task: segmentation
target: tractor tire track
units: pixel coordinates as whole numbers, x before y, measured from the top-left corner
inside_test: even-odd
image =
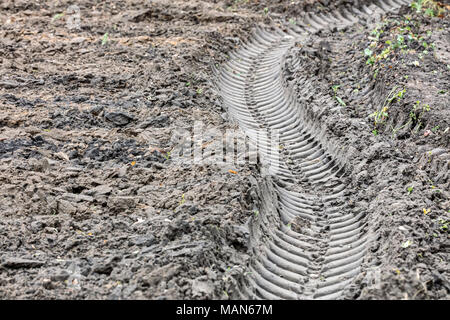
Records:
[[[287,31],[257,29],[249,42],[230,55],[231,59],[218,73],[219,87],[225,107],[233,120],[237,122],[253,144],[257,146],[260,158],[269,163],[268,173],[272,176],[279,218],[278,225],[267,225],[267,239],[264,243],[253,246],[254,262],[240,289],[241,298],[260,299],[337,299],[359,273],[368,243],[367,223],[364,212],[353,212],[348,206],[345,183],[342,178],[345,174],[345,163],[339,160],[324,136],[320,134],[309,125],[306,113],[307,106],[298,103],[292,91],[287,87],[283,75],[282,65],[287,51],[310,34],[324,28],[345,26],[372,15],[372,9],[364,4],[361,8],[346,7],[341,11],[315,15],[307,14],[294,25],[288,26]],[[377,7],[385,11],[397,8],[406,1],[395,0],[374,1]],[[308,79],[304,84],[301,94],[308,94]]]

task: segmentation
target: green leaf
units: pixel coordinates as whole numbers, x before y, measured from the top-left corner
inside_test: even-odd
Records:
[[[346,106],[345,102],[339,97],[337,96],[335,96],[336,99],[341,105]]]
[[[425,11],[425,15],[426,15],[430,17],[434,17],[434,13],[433,9],[429,8],[428,7]]]
[[[412,243],[412,241],[410,240],[408,240],[402,244],[403,249],[404,248],[408,248]]]
[[[66,14],[64,13],[60,13],[55,15],[54,15],[52,19],[52,22],[56,20],[58,20],[64,16]]]
[[[109,34],[107,33],[105,33],[102,38],[102,46],[107,44],[109,40]]]
[[[367,47],[364,51],[364,54],[367,56],[371,56],[373,54],[372,50],[371,50],[368,48]]]

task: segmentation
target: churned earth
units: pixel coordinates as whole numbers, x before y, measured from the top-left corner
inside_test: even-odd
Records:
[[[429,16],[405,6],[398,13],[376,16],[373,20],[341,30],[328,30],[310,38],[306,45],[294,47],[287,58],[285,73],[298,93],[297,99],[309,105],[310,117],[322,126],[327,135],[342,152],[347,171],[351,206],[368,214],[368,233],[373,237],[360,274],[346,291],[346,299],[448,299],[450,291],[449,246],[448,224],[450,217],[450,152],[450,113],[449,109],[450,67],[448,63],[450,55],[449,19]],[[333,103],[322,104],[323,95],[329,97]],[[305,95],[305,78],[312,82]]]
[[[344,6],[358,5],[360,1],[230,1],[150,1],[134,0],[112,1],[84,1],[75,5],[70,1],[3,1],[0,6],[0,299],[224,299],[236,297],[236,289],[251,260],[249,223],[257,216],[263,179],[253,164],[197,162],[175,156],[178,145],[193,134],[194,123],[203,123],[201,148],[222,142],[205,129],[223,132],[237,128],[224,110],[216,85],[215,69],[230,58],[228,54],[243,45],[256,25],[279,26],[293,23],[304,12],[326,12]],[[375,238],[364,261],[362,271],[345,293],[346,299],[448,299],[450,290],[449,251],[449,100],[450,48],[448,12],[433,18],[404,5],[398,14],[379,15],[364,25],[359,24],[342,30],[332,29],[311,36],[307,44],[290,49],[283,70],[299,99],[310,103],[312,120],[326,128],[326,135],[346,150],[349,191],[353,205],[368,213],[368,225]],[[302,93],[302,81],[306,76],[313,84],[307,96]],[[315,98],[327,95],[336,103],[331,106],[317,102]]]

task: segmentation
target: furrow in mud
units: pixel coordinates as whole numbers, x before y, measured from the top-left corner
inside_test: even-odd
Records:
[[[251,40],[239,50],[231,54],[231,59],[219,72],[219,85],[225,107],[253,143],[259,148],[260,159],[269,164],[267,173],[273,177],[274,200],[279,217],[278,224],[266,225],[266,242],[253,246],[254,261],[241,289],[241,297],[265,299],[338,299],[343,291],[359,272],[368,242],[367,223],[364,212],[355,212],[349,209],[345,183],[342,177],[345,173],[345,165],[330,148],[326,138],[310,125],[306,115],[307,106],[296,101],[295,96],[285,84],[282,67],[285,55],[290,48],[305,39],[309,33],[332,26],[342,26],[354,23],[372,13],[374,7],[365,5],[359,8],[346,7],[341,12],[337,11],[327,14],[313,15],[307,14],[294,26],[290,26],[286,32],[279,30],[268,31],[261,29],[256,30]],[[374,1],[376,6],[384,11],[399,7],[404,1]],[[308,86],[306,81],[302,94],[307,94]]]

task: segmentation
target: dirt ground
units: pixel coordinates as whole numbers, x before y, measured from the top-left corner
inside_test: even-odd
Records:
[[[258,187],[262,179],[253,165],[229,166],[174,161],[171,152],[177,143],[176,134],[181,129],[191,131],[196,120],[221,131],[237,128],[228,118],[215,85],[214,69],[230,59],[229,53],[243,45],[256,25],[288,23],[305,11],[323,12],[359,1],[288,1],[284,0],[212,1],[146,1],[138,0],[73,2],[66,0],[37,2],[4,0],[0,8],[0,299],[233,299],[239,282],[251,258],[249,227],[260,201]],[[404,6],[399,14],[383,15],[366,24],[312,36],[307,46],[291,48],[284,67],[285,76],[298,92],[298,100],[310,102],[312,119],[326,128],[326,134],[350,155],[346,160],[352,204],[369,213],[370,231],[374,238],[364,263],[364,270],[347,290],[345,299],[449,299],[450,285],[448,223],[450,219],[449,140],[450,41],[448,16],[429,18]],[[368,65],[364,50],[370,46],[373,29],[382,27],[381,40],[396,39],[400,27],[406,28],[404,15],[410,15],[415,37],[402,52],[393,49],[388,58]],[[395,86],[395,94],[405,88],[404,96],[393,99],[384,118],[375,124],[373,114]],[[317,99],[324,94],[335,100],[337,108],[329,109]],[[308,96],[300,94],[305,76],[314,83]],[[382,54],[384,47],[370,47],[373,54]]]
[[[449,19],[425,17],[405,6],[396,14],[379,17],[363,26],[357,26],[343,30],[333,30],[311,38],[306,46],[292,49],[285,69],[300,93],[304,78],[314,79],[308,95],[298,95],[298,99],[311,105],[311,117],[325,128],[327,135],[345,153],[344,160],[347,167],[350,198],[354,209],[369,212],[369,232],[374,238],[363,264],[365,269],[348,289],[347,297],[363,299],[448,299],[450,286],[448,221],[450,217],[449,137],[450,119],[449,105],[450,69],[448,63],[450,56]],[[406,38],[411,35],[402,48],[390,49],[387,58],[379,56],[387,48],[386,41],[396,42],[400,34]],[[371,48],[372,54],[379,57],[373,65],[366,61],[371,57],[363,54],[366,48]],[[376,122],[373,113],[386,105],[386,115]],[[336,107],[323,104],[320,99],[327,92]],[[392,91],[397,94],[403,92],[402,96],[392,100],[392,104],[385,103]],[[435,43],[435,47],[426,52],[429,43]],[[296,59],[302,62],[296,67],[291,66]]]

